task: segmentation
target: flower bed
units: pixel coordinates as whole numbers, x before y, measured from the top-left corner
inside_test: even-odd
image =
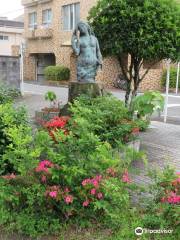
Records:
[[[122,103],[114,98],[107,96],[95,99],[88,102],[82,98],[71,106],[71,117],[56,117],[47,122],[43,122],[42,129],[33,132],[27,123],[21,122],[6,127],[6,137],[11,140],[6,145],[6,149],[3,153],[2,158],[0,184],[0,225],[6,228],[10,225],[12,230],[35,238],[40,235],[51,235],[58,234],[61,229],[72,224],[76,226],[85,227],[90,225],[97,226],[104,229],[108,228],[112,237],[132,239],[134,238],[134,229],[138,226],[151,227],[173,227],[176,236],[177,216],[173,213],[179,205],[177,201],[179,194],[176,189],[179,182],[169,169],[158,181],[154,187],[153,200],[146,208],[140,203],[141,207],[134,206],[131,200],[131,195],[138,191],[142,191],[133,182],[130,176],[131,162],[144,157],[141,153],[132,154],[132,150],[126,147],[127,142],[137,139],[139,132],[144,126],[140,120],[133,121],[129,113]],[[164,220],[168,209],[169,213],[167,224]],[[6,167],[13,163],[12,169]],[[2,112],[9,120],[12,116],[8,116]],[[174,225],[171,226],[171,217]],[[167,176],[171,177],[167,182]],[[175,197],[172,202],[171,197]],[[156,219],[160,216],[160,220]]]

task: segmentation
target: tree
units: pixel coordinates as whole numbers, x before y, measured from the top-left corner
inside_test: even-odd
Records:
[[[164,59],[169,59],[176,60],[180,58],[180,5],[175,0],[136,0],[99,0],[96,6],[92,8],[88,19],[96,34],[100,42],[100,44],[104,56],[110,55],[118,58],[123,75],[127,82],[127,87],[125,103],[128,104],[131,96],[131,100],[137,93],[138,87],[154,64]],[[141,70],[144,60],[152,63],[143,74]],[[127,65],[123,59],[124,54],[129,56],[130,61]]]

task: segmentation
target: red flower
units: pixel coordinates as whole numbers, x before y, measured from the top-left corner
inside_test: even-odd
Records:
[[[54,117],[53,119],[48,122],[44,125],[46,128],[59,128],[63,129],[66,125],[69,120],[69,117]]]
[[[132,134],[139,134],[140,130],[138,127],[136,127],[132,129]]]

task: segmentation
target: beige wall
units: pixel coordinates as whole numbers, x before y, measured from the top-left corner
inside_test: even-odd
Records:
[[[23,29],[8,28],[4,27],[0,27],[0,35],[8,36],[8,40],[0,40],[0,55],[11,56],[12,54],[12,46],[15,45],[20,45],[22,41],[22,35]]]

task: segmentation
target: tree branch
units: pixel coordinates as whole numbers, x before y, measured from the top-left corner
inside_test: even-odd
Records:
[[[127,82],[128,80],[129,82],[129,80],[127,73],[128,72],[126,67],[126,70],[125,67],[121,58],[122,57],[118,57],[119,63],[123,74]]]

